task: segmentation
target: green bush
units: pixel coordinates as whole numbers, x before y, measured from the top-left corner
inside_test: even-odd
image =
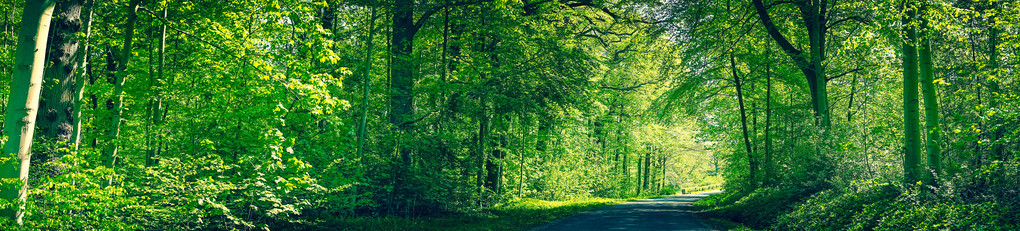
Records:
[[[792,187],[767,187],[757,189],[743,196],[738,196],[742,193],[733,193],[728,196],[724,196],[720,202],[720,207],[713,211],[713,214],[742,223],[752,228],[764,228],[776,223],[777,217],[792,210],[794,204],[800,200],[806,192],[805,190]],[[735,199],[739,199],[734,202],[729,202]]]
[[[796,206],[790,213],[780,216],[777,223],[772,227],[777,229],[796,230],[853,230],[868,229],[875,226],[874,224],[889,207],[899,193],[895,188],[888,184],[871,184],[854,189],[840,190],[832,189],[823,191],[815,194],[802,203]]]
[[[962,195],[958,189],[972,186],[956,186],[949,181],[937,187],[929,187],[920,185],[910,188],[897,187],[895,184],[870,181],[856,184],[850,189],[832,189],[817,193],[796,207],[793,211],[780,217],[778,221],[771,229],[780,230],[1016,230],[1020,223],[1014,206],[1002,203],[993,197],[970,197]]]
[[[658,191],[659,195],[673,195],[677,194],[677,190],[671,185],[668,185],[663,187]]]

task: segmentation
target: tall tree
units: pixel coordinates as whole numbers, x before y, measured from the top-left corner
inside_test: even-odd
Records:
[[[124,85],[127,75],[128,64],[132,56],[132,52],[135,22],[137,19],[137,11],[141,0],[132,0],[127,9],[127,19],[124,30],[124,43],[121,51],[115,76],[114,105],[112,112],[110,129],[107,135],[108,139],[108,143],[104,152],[105,166],[112,169],[115,165],[118,150],[120,146],[119,139],[121,121],[122,117],[124,97]]]
[[[46,0],[29,0],[25,3],[15,59],[15,66],[10,87],[11,93],[7,103],[4,125],[5,132],[8,137],[3,149],[4,153],[0,158],[3,162],[0,166],[0,198],[13,205],[0,210],[0,216],[13,219],[20,225],[23,217],[24,203],[27,197],[28,187],[27,183],[31,157],[31,148],[33,139],[44,70],[45,54],[52,15],[56,1]]]
[[[816,119],[816,123],[825,129],[831,124],[827,93],[827,81],[824,62],[827,31],[829,27],[828,20],[829,0],[798,0],[792,1],[798,8],[808,36],[809,45],[807,54],[793,45],[779,30],[769,14],[762,0],[753,0],[753,4],[761,22],[769,35],[792,60],[804,75],[810,88],[812,105]]]
[[[49,44],[50,48],[47,56],[48,64],[44,72],[45,77],[40,106],[42,116],[39,120],[38,127],[44,137],[60,140],[64,142],[70,141],[73,132],[74,102],[77,85],[81,84],[77,79],[78,69],[83,64],[79,61],[84,57],[84,49],[79,49],[81,42],[78,34],[87,23],[82,20],[85,0],[68,0],[60,2],[55,8],[55,14],[52,21],[52,31]],[[45,162],[47,157],[43,157]]]
[[[410,130],[405,121],[409,121],[413,115],[414,83],[417,72],[417,66],[412,56],[414,39],[415,35],[420,27],[415,25],[414,18],[415,1],[411,0],[394,0],[394,7],[392,15],[392,30],[390,38],[391,67],[390,80],[390,105],[389,120],[396,130],[399,137],[409,135]],[[405,149],[405,142],[400,142],[398,137],[396,151],[400,156],[405,169],[410,166],[411,157],[410,150]]]
[[[149,102],[148,119],[150,130],[154,126],[157,131],[153,134],[148,135],[148,139],[157,139],[148,141],[148,146],[146,153],[146,159],[145,166],[152,166],[157,164],[160,149],[162,146],[162,142],[156,134],[160,134],[162,122],[163,102],[163,83],[165,79],[165,59],[166,47],[167,27],[167,23],[162,23],[159,29],[158,49],[157,65],[158,69],[155,78],[150,75],[150,79],[149,88],[153,91],[153,95]],[[168,15],[168,5],[163,5],[162,17],[165,19]]]
[[[905,145],[903,162],[904,180],[905,184],[912,184],[918,181],[920,174],[919,165],[921,148],[920,147],[918,83],[918,74],[917,49],[914,45],[917,43],[916,26],[916,21],[917,10],[910,0],[905,0],[902,6],[903,12],[903,18],[902,23],[904,32],[904,36],[902,45],[903,79],[903,86],[904,140]]]
[[[92,33],[92,17],[93,13],[92,8],[95,0],[88,0],[85,4],[84,16],[82,16],[82,22],[86,25],[83,25],[85,32],[85,43],[83,52],[79,52],[81,65],[80,72],[76,74],[76,81],[73,98],[72,131],[70,141],[73,145],[73,150],[78,150],[81,142],[82,118],[81,120],[83,98],[85,82],[85,78],[89,71],[88,53],[93,48],[89,44]]]
[[[737,94],[741,123],[744,145],[748,161],[748,185],[751,187],[757,187],[757,179],[756,175],[758,166],[755,158],[753,154],[752,145],[749,137],[746,112],[744,102],[741,79],[738,72],[735,60],[731,51],[729,59],[732,77]]]
[[[928,21],[927,3],[921,3],[919,14],[921,15],[919,19],[920,23],[919,27],[921,35],[919,39],[918,56],[920,83],[923,96],[925,115],[925,129],[927,130],[926,149],[926,153],[928,170],[926,175],[929,184],[933,184],[935,179],[941,172],[942,159],[941,154],[941,128],[939,120],[939,106],[937,94],[935,90],[935,82],[934,78],[931,42],[933,36]]]

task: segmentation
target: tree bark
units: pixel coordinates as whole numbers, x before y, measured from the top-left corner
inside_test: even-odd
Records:
[[[826,23],[827,1],[819,0],[802,1],[796,2],[799,8],[808,33],[809,41],[809,55],[798,49],[779,31],[769,15],[766,8],[761,0],[752,0],[753,4],[761,22],[769,35],[784,51],[790,57],[805,76],[811,92],[812,107],[816,118],[816,124],[825,129],[831,124],[829,114],[825,70],[824,70]]]
[[[372,6],[367,42],[366,57],[364,65],[362,97],[363,97],[362,108],[362,112],[358,129],[358,142],[357,153],[359,160],[364,157],[364,148],[366,141],[368,109],[369,109],[369,101],[371,85],[371,71],[373,63],[372,55],[374,51],[374,41],[373,43],[375,24],[375,19],[377,12],[376,6]]]
[[[1000,4],[991,2],[988,8],[996,13],[989,17],[989,27],[988,50],[989,54],[988,65],[990,69],[990,76],[986,81],[989,90],[988,99],[990,108],[994,109],[998,109],[1002,98],[1000,82],[1003,76],[1000,67],[1000,56],[998,47],[1000,43],[1002,30],[1001,25],[997,25],[997,16],[1000,12]],[[997,117],[990,118],[992,125],[988,132],[990,138],[991,144],[990,148],[993,160],[1003,160],[1004,147],[1001,143],[1005,130],[996,124],[1000,124]]]
[[[111,126],[108,135],[108,144],[104,153],[104,165],[108,168],[113,168],[116,162],[117,154],[120,145],[119,140],[120,127],[123,109],[124,87],[125,80],[127,76],[127,70],[131,55],[134,34],[135,22],[137,19],[137,10],[141,0],[133,0],[129,3],[127,20],[125,24],[125,31],[124,44],[119,61],[117,73],[115,74],[114,107],[111,118]]]
[[[12,207],[0,209],[0,217],[10,218],[21,226],[23,217],[24,203],[27,197],[28,187],[27,181],[31,158],[31,149],[37,116],[45,62],[45,54],[50,24],[54,7],[56,1],[42,0],[27,0],[22,15],[22,24],[19,34],[18,45],[15,55],[15,63],[10,88],[11,92],[7,104],[4,125],[5,132],[8,137],[7,142],[3,145],[4,155],[0,157],[0,184],[0,199],[13,203]]]
[[[649,183],[651,170],[650,172],[651,162],[651,154],[653,149],[654,151],[654,148],[650,148],[645,154],[644,160],[645,162],[643,168],[644,169],[642,185],[642,190],[647,190]]]
[[[747,116],[746,116],[741,83],[740,79],[732,52],[731,51],[730,56],[731,73],[734,79],[741,119],[741,125],[746,155],[747,155],[749,172],[748,180],[749,186],[753,188],[757,187],[757,180],[756,173],[758,166],[753,154],[751,142],[749,138],[747,122]]]
[[[390,93],[390,110],[389,119],[400,136],[407,136],[410,131],[405,123],[413,113],[413,89],[416,70],[414,60],[411,55],[413,50],[413,40],[416,30],[413,18],[414,14],[414,0],[394,0],[394,9],[392,20],[393,25],[390,51],[392,55]],[[404,150],[403,144],[398,144],[397,148],[405,168],[410,167],[410,155],[409,150]]]
[[[40,107],[42,115],[38,122],[38,128],[42,133],[43,137],[68,142],[71,138],[73,133],[74,101],[75,91],[79,83],[76,77],[84,53],[84,49],[79,50],[80,42],[77,33],[82,31],[84,23],[81,16],[84,8],[85,0],[68,0],[60,2],[55,8],[49,44],[50,48],[47,57],[47,66],[44,72],[44,80]],[[49,156],[40,156],[39,161],[49,161]]]
[[[920,173],[919,169],[920,153],[919,109],[918,101],[918,73],[917,50],[914,44],[917,44],[916,26],[911,25],[916,17],[916,9],[910,4],[905,4],[904,9],[903,24],[905,37],[902,45],[903,65],[903,108],[904,112],[905,152],[903,161],[904,183],[908,185],[916,183],[919,179]]]
[[[84,51],[79,53],[81,66],[80,73],[76,73],[76,83],[74,91],[72,122],[72,131],[70,140],[73,145],[73,150],[77,150],[80,148],[81,138],[81,131],[82,121],[81,117],[85,80],[85,76],[88,75],[91,69],[89,68],[88,53],[92,48],[89,43],[91,39],[92,9],[94,1],[92,0],[88,0],[85,4],[84,15],[81,21],[84,23],[85,38]]]
[[[926,5],[922,5],[920,11],[922,16],[920,19],[920,27],[922,34],[920,37],[920,45],[918,50],[920,82],[924,101],[925,115],[925,122],[927,133],[926,148],[928,171],[926,175],[928,185],[934,185],[936,179],[941,173],[942,160],[941,155],[941,127],[939,123],[939,105],[934,84],[933,61],[931,47],[931,35],[928,29],[928,20],[922,15],[926,15]]]
[[[151,120],[158,134],[162,134],[165,109],[163,107],[163,84],[165,80],[166,72],[166,49],[167,25],[163,23],[160,29],[160,35],[158,57],[158,75],[155,82],[154,97],[153,116]],[[150,165],[155,165],[159,163],[160,149],[162,146],[162,140],[160,136],[155,136],[155,149],[150,148],[150,153],[149,158],[151,162],[146,163]],[[164,18],[168,18],[169,3],[165,5],[162,13]]]
[[[765,171],[764,184],[772,184],[773,180],[775,176],[774,172],[775,164],[773,161],[772,142],[770,134],[772,110],[771,103],[772,86],[771,77],[771,57],[769,54],[767,58],[768,62],[766,68],[766,86],[767,84],[766,92],[766,113],[764,133],[765,151],[765,159],[763,165]]]

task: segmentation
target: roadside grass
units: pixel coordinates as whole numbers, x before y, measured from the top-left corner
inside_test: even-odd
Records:
[[[579,198],[563,201],[551,201],[532,199],[522,199],[499,206],[484,209],[474,212],[458,213],[435,217],[408,218],[396,217],[372,217],[337,219],[323,222],[318,228],[324,230],[454,230],[527,230],[570,215],[608,205],[634,200],[648,198],[643,196],[642,198],[619,199],[597,198]]]

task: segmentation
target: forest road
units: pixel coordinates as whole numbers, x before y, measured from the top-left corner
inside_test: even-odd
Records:
[[[584,212],[558,220],[544,226],[534,229],[534,231],[571,231],[606,230],[649,231],[653,230],[660,231],[715,230],[702,221],[695,213],[692,203],[713,194],[722,193],[716,190],[701,193],[680,195],[615,204]]]

